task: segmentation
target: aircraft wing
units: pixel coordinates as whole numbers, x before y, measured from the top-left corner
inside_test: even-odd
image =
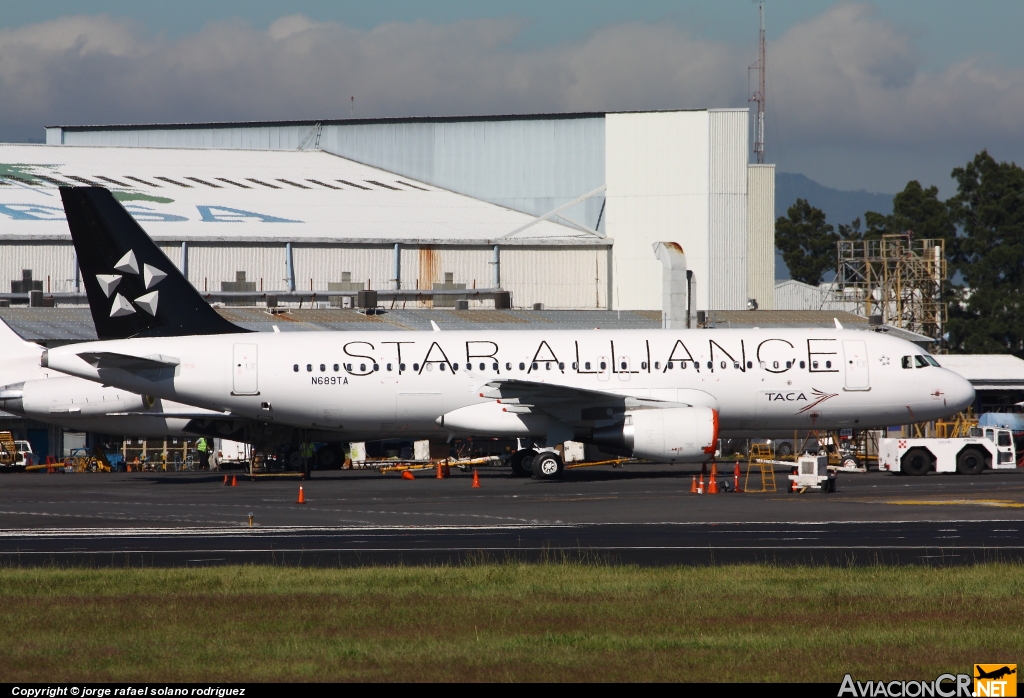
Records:
[[[179,364],[178,360],[170,357],[140,357],[111,352],[84,352],[77,355],[97,369],[121,369],[131,372],[159,370],[164,369],[174,369]]]
[[[480,396],[493,399],[503,405],[508,412],[525,413],[546,413],[568,423],[592,422],[609,419],[613,414],[637,407],[662,408],[687,406],[691,403],[669,401],[646,397],[638,397],[611,392],[585,389],[514,379],[489,381]]]

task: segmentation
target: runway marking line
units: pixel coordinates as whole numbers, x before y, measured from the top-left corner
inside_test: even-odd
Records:
[[[928,506],[945,505],[975,505],[1002,508],[1024,508],[1024,504],[1010,500],[980,499],[953,499],[949,500],[889,500],[884,503],[896,505]]]

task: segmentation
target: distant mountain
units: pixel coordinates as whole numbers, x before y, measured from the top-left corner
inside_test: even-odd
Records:
[[[775,217],[785,216],[788,208],[799,198],[805,199],[813,206],[822,210],[826,215],[827,221],[838,229],[838,224],[847,224],[859,217],[863,221],[863,216],[866,211],[872,211],[887,215],[892,213],[893,195],[867,192],[866,190],[846,191],[826,187],[801,174],[778,172],[776,178]],[[790,278],[788,270],[780,255],[776,254],[776,280],[782,280]]]
[[[863,214],[867,211],[873,211],[887,215],[892,211],[893,195],[867,192],[866,190],[844,191],[823,186],[801,174],[791,173],[776,173],[775,217],[786,215],[786,210],[799,198],[805,199],[813,206],[825,212],[828,222],[836,226],[848,223],[859,217],[863,220]]]

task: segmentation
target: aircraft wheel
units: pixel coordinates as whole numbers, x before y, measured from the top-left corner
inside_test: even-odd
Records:
[[[914,448],[905,453],[901,461],[901,470],[905,472],[909,475],[922,476],[926,474],[931,468],[931,455],[925,448]]]
[[[969,448],[962,451],[957,457],[956,468],[958,473],[966,475],[978,475],[985,469],[985,459],[982,453],[977,449]]]
[[[336,470],[340,468],[344,459],[344,455],[341,449],[335,444],[326,444],[316,451],[315,458],[315,462],[318,469],[325,470]]]
[[[861,463],[857,457],[853,455],[848,455],[843,458],[840,465],[844,468],[851,468],[855,469],[861,467]]]
[[[533,459],[538,453],[532,449],[523,449],[516,452],[511,458],[510,462],[512,473],[514,477],[528,477],[532,475],[532,465]]]
[[[297,448],[287,450],[284,457],[284,462],[287,468],[291,470],[299,471],[303,470],[304,460],[301,450]]]
[[[535,456],[532,461],[532,470],[533,478],[540,480],[548,480],[561,478],[564,472],[564,465],[562,460],[556,452],[546,451]]]
[[[780,457],[787,457],[793,455],[793,450],[792,445],[788,442],[782,442],[776,450],[776,455]]]

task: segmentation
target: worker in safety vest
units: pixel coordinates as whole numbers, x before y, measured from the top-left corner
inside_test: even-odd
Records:
[[[208,470],[210,467],[209,461],[210,451],[210,443],[205,437],[201,437],[197,440],[196,449],[199,455],[199,463],[196,469],[203,470]]]

